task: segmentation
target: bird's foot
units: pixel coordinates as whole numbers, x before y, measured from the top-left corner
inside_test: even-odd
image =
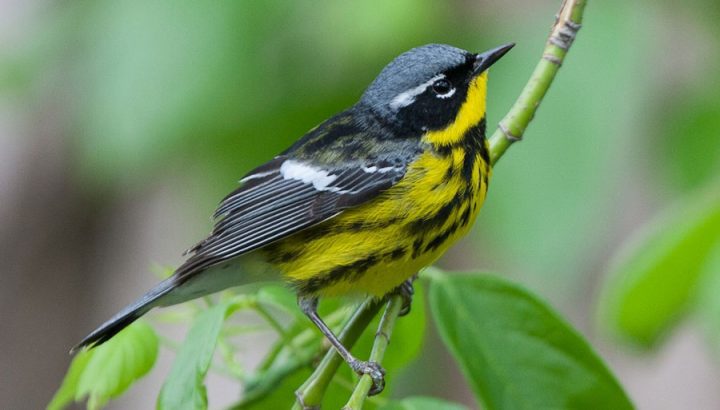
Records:
[[[370,397],[378,394],[384,390],[385,384],[384,375],[385,377],[385,371],[377,362],[356,360],[350,363],[352,370],[360,376],[367,374],[371,377],[373,384],[368,394]]]
[[[400,311],[398,316],[405,316],[411,311],[411,307],[414,293],[414,288],[413,283],[417,276],[415,275],[401,284],[397,289],[396,287],[396,293],[400,295],[402,299],[403,303]]]

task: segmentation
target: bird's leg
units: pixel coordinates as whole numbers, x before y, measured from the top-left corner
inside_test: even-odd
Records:
[[[384,379],[385,371],[378,363],[369,361],[362,361],[354,357],[343,345],[328,326],[324,322],[319,316],[317,312],[318,300],[316,297],[310,298],[298,297],[298,304],[303,313],[314,323],[332,345],[338,353],[351,368],[356,373],[361,376],[368,373],[373,382],[373,386],[370,391],[369,395],[379,394],[384,389],[385,383]]]
[[[395,289],[394,293],[400,295],[403,301],[399,316],[405,316],[410,312],[414,293],[413,281],[417,279],[417,273],[402,283],[402,284]]]

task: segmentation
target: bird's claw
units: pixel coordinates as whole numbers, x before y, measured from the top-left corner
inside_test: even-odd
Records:
[[[361,376],[366,374],[371,377],[373,384],[367,396],[373,396],[379,394],[384,390],[385,384],[384,375],[385,377],[385,371],[378,363],[370,361],[358,361],[352,362],[351,366],[354,372]]]
[[[398,316],[404,316],[410,313],[414,293],[413,280],[416,278],[412,278],[407,280],[400,285],[397,289],[397,293],[401,296],[402,300],[402,306]]]

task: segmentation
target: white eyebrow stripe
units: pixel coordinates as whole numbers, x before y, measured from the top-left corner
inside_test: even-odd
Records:
[[[438,80],[447,77],[443,74],[438,74],[429,80],[417,86],[402,92],[397,95],[391,100],[390,104],[390,108],[396,111],[413,103],[416,97],[424,92],[431,85]]]
[[[335,187],[328,187],[331,183],[337,179],[337,175],[330,174],[329,171],[314,167],[313,166],[292,160],[287,160],[280,166],[280,172],[285,179],[297,180],[306,183],[311,183],[316,190],[323,191],[334,191],[338,189]]]

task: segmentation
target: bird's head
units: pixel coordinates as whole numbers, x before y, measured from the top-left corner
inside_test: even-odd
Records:
[[[362,96],[360,103],[371,110],[385,122],[395,126],[399,129],[415,135],[419,133],[438,132],[456,127],[465,129],[477,125],[485,116],[487,69],[513,47],[512,43],[478,54],[447,45],[431,44],[412,49],[398,56],[384,68]]]

